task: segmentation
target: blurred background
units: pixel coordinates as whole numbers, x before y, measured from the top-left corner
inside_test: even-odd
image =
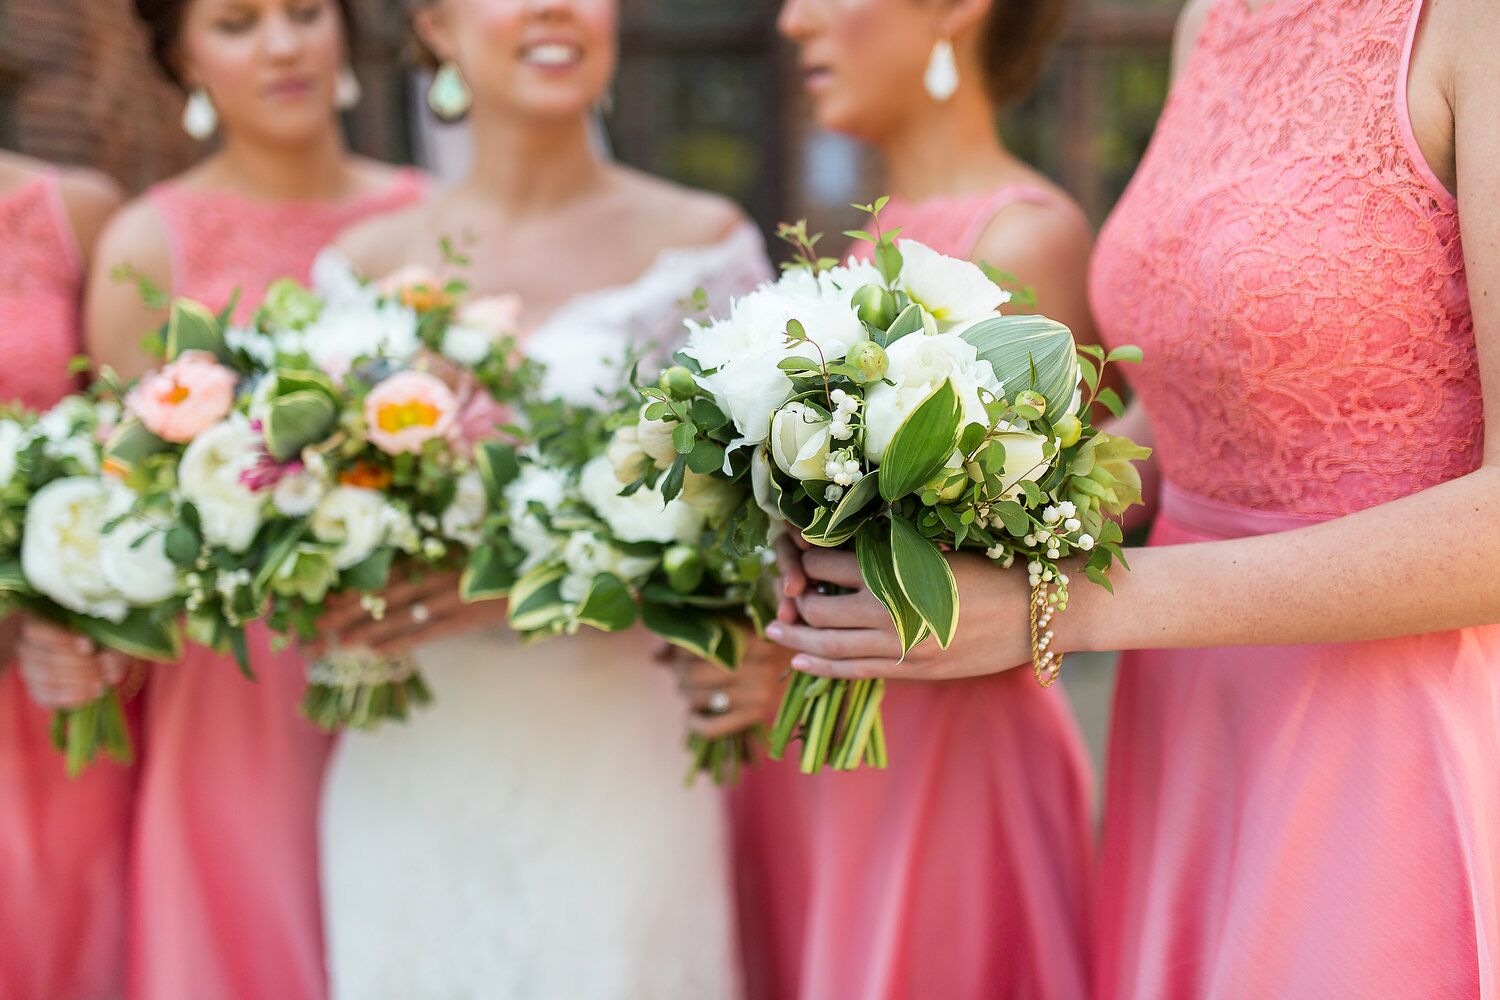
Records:
[[[880,195],[880,180],[857,145],[809,126],[791,55],[774,32],[779,0],[622,0],[621,63],[604,129],[615,157],[651,172],[732,196],[771,234],[778,221],[806,217],[831,250],[858,216],[848,204]],[[202,153],[179,126],[183,98],[156,72],[134,21],[131,0],[0,0],[0,146],[52,161],[101,168],[134,192],[181,169]],[[1011,146],[1070,190],[1099,225],[1122,191],[1143,152],[1165,98],[1172,30],[1180,0],[1075,0],[1073,23],[1040,89],[999,124]],[[462,164],[462,137],[432,123],[423,106],[424,78],[414,69],[402,0],[359,0],[361,39],[355,62],[365,98],[347,119],[351,144],[371,156],[454,171]],[[1063,671],[1096,755],[1105,736],[1113,665],[1108,657],[1075,657]]]

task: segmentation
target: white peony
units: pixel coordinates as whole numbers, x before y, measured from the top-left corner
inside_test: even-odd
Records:
[[[629,556],[595,535],[584,531],[578,531],[571,534],[562,550],[562,557],[568,571],[559,588],[563,599],[576,604],[585,598],[595,578],[602,573],[613,574],[628,584],[635,583],[655,569],[655,559]]]
[[[443,535],[469,547],[477,546],[482,539],[480,529],[489,512],[486,494],[482,478],[477,470],[470,469],[458,478],[454,498],[442,514],[440,521]]]
[[[277,342],[276,338],[257,329],[248,327],[230,326],[225,330],[225,343],[231,350],[242,351],[259,364],[267,369],[273,366],[277,353]]]
[[[703,530],[705,520],[703,512],[680,499],[665,504],[660,489],[643,488],[628,497],[620,495],[621,485],[607,456],[597,456],[584,466],[579,481],[579,494],[609,527],[615,538],[624,542],[686,543],[696,541]]]
[[[21,425],[12,420],[0,420],[0,489],[9,484],[16,474],[20,452],[26,442],[27,435]]]
[[[504,498],[509,508],[512,521],[511,536],[528,554],[520,570],[525,572],[554,558],[562,542],[529,510],[533,502],[547,510],[555,510],[562,504],[567,491],[567,477],[565,471],[528,462],[523,464],[520,474],[504,489]]]
[[[67,610],[120,623],[129,612],[129,604],[108,580],[102,564],[103,529],[111,518],[112,500],[111,489],[105,481],[90,477],[71,477],[53,481],[38,491],[27,506],[21,556],[23,572],[31,587]]]
[[[233,415],[199,435],[186,448],[178,469],[180,492],[199,512],[205,540],[211,544],[225,547],[234,552],[244,552],[253,540],[263,521],[263,498],[241,482],[242,474],[252,467],[261,448],[261,438],[240,415]]]
[[[166,556],[165,545],[168,524],[158,515],[131,515],[102,536],[100,548],[100,563],[103,576],[113,589],[132,605],[147,607],[167,601],[179,592],[178,567]],[[116,483],[111,489],[110,513],[113,518],[123,514],[131,507],[132,494]]]
[[[421,348],[418,332],[418,316],[414,311],[393,301],[381,304],[365,300],[337,304],[330,302],[305,332],[303,348],[315,364],[337,379],[348,372],[355,360],[362,358],[383,358],[404,362]]]
[[[349,260],[341,251],[331,247],[321,251],[315,259],[311,271],[311,287],[330,307],[349,303],[369,303],[375,300],[377,293],[373,287],[363,283]]]
[[[305,516],[313,511],[326,494],[327,488],[322,479],[304,469],[282,477],[275,486],[272,493],[272,503],[277,512],[287,517],[296,518]]]
[[[472,367],[479,365],[488,357],[494,345],[493,337],[485,329],[456,323],[449,326],[444,333],[440,352],[449,359],[461,365]]]
[[[332,556],[335,566],[341,570],[349,569],[371,556],[379,546],[385,543],[388,528],[384,496],[376,490],[339,485],[329,492],[312,515],[309,526],[314,537],[319,541],[338,546]]]
[[[1001,395],[1001,385],[995,376],[990,362],[978,359],[975,347],[952,333],[929,336],[913,334],[899,340],[888,348],[889,369],[887,378],[893,385],[882,382],[871,386],[866,395],[866,428],[864,446],[866,456],[878,465],[898,429],[911,413],[946,380],[951,381],[962,406],[961,428],[971,423],[990,426],[984,400]]]
[[[799,402],[792,402],[779,409],[773,418],[769,445],[771,456],[778,468],[788,475],[803,481],[828,479],[825,469],[833,442],[830,431],[831,422],[811,407]]]
[[[943,255],[921,243],[911,240],[899,240],[898,244],[903,260],[900,282],[902,288],[942,324],[966,323],[994,313],[1011,296],[987,277],[981,268],[969,261]]]

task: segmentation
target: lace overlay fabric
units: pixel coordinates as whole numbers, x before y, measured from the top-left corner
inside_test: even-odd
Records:
[[[50,406],[73,388],[74,381],[67,372],[68,361],[81,350],[78,309],[82,286],[82,264],[61,200],[57,176],[50,175],[25,184],[0,198],[0,350],[5,362],[0,377],[0,402],[20,402],[35,409]]]
[[[173,294],[194,297],[214,309],[223,308],[238,289],[240,296],[234,318],[241,323],[250,317],[271,282],[287,275],[306,282],[317,254],[349,226],[415,203],[425,193],[427,181],[419,171],[402,170],[380,191],[332,202],[274,202],[223,193],[194,191],[169,182],[153,188],[148,195],[166,230],[171,257]]]
[[[1386,502],[1471,472],[1480,460],[1483,412],[1455,199],[1440,187],[1411,139],[1404,92],[1417,0],[1280,0],[1252,12],[1242,0],[1222,0],[1211,13],[1139,171],[1100,239],[1092,279],[1094,310],[1107,341],[1141,345],[1147,362],[1130,373],[1157,436],[1157,454],[1168,480],[1191,493],[1243,507],[1329,518]]]

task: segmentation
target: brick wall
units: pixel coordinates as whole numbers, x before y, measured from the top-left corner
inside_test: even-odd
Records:
[[[21,152],[53,162],[84,165],[103,170],[134,191],[183,168],[198,154],[195,145],[178,127],[183,97],[159,75],[133,14],[131,0],[0,0],[0,142]]]

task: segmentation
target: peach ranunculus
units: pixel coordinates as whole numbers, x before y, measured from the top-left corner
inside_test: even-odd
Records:
[[[369,439],[379,449],[389,454],[418,453],[427,441],[445,436],[458,413],[458,401],[452,390],[434,375],[416,371],[401,371],[376,385],[365,399],[364,409]]]
[[[384,298],[394,299],[407,308],[420,312],[441,308],[452,304],[451,297],[447,294],[444,282],[434,271],[421,265],[408,265],[397,270],[379,283],[378,292]]]
[[[210,352],[187,351],[158,371],[145,375],[125,398],[125,407],[153,433],[164,440],[175,443],[187,443],[225,418],[232,410],[238,378],[234,372],[220,364]]]

